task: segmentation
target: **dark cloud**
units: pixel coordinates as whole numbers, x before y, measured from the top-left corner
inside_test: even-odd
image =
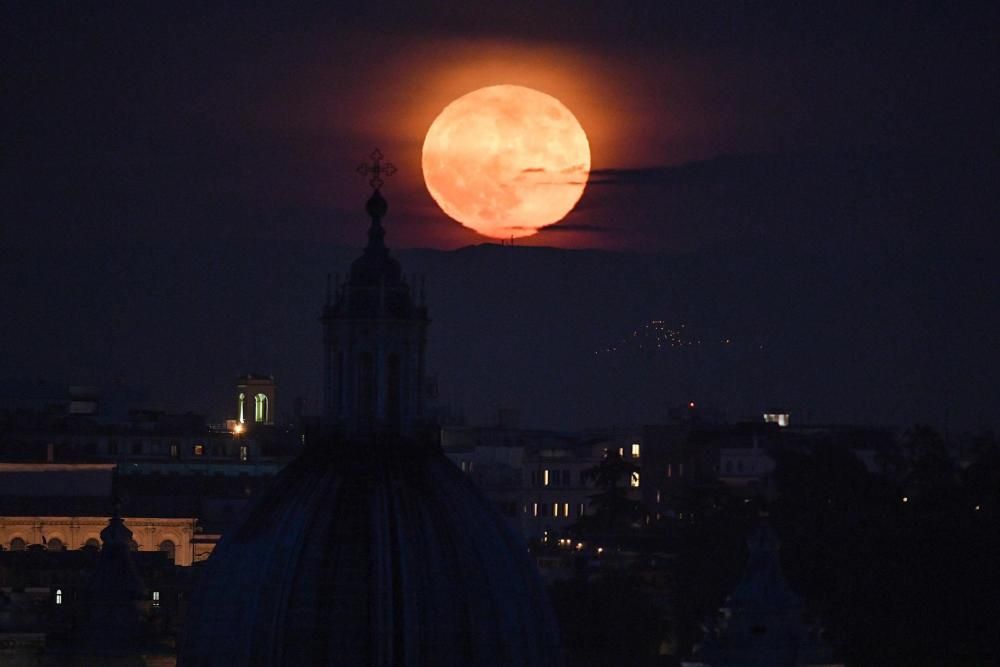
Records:
[[[557,223],[539,229],[539,233],[559,233],[580,232],[600,234],[616,233],[615,229],[605,226],[580,223],[576,224],[572,223]]]

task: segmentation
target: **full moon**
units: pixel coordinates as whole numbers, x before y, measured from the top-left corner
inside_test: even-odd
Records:
[[[569,109],[554,97],[530,88],[513,85],[496,85],[475,90],[449,103],[432,123],[423,144],[422,169],[426,185],[432,197],[448,216],[487,237],[502,239],[531,236],[540,228],[558,222],[573,209],[584,191],[591,166],[590,146],[584,130]]]

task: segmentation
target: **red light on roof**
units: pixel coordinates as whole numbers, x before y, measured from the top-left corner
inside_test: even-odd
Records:
[[[689,408],[695,408],[695,402],[691,401],[693,402],[689,402]]]

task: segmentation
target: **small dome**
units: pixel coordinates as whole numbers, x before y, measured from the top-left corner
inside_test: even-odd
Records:
[[[243,665],[556,665],[561,663],[554,618],[546,594],[524,543],[439,448],[412,440],[396,440],[387,446],[373,442],[327,443],[328,449],[311,448],[282,472],[267,493],[258,499],[239,527],[226,536],[209,561],[189,611],[178,663],[181,667]]]

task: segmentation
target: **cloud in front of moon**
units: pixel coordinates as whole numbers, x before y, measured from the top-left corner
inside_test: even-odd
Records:
[[[451,102],[431,124],[423,144],[422,165],[425,182],[432,197],[448,216],[485,236],[500,239],[533,235],[539,228],[558,222],[573,209],[584,191],[591,166],[590,149],[586,134],[569,109],[554,97],[527,87],[511,85],[495,85],[475,90]]]

